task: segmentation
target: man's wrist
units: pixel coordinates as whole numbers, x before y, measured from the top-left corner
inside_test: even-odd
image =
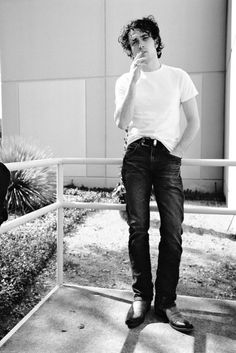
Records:
[[[135,90],[136,86],[137,80],[136,81],[134,77],[132,77],[130,81],[129,87],[131,88],[129,89]]]

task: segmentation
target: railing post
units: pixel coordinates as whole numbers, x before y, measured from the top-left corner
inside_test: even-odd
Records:
[[[57,211],[57,285],[62,285],[63,283],[63,239],[64,235],[63,226],[64,212],[62,204],[63,202],[63,171],[63,164],[59,162],[57,165],[57,203],[58,201],[60,205]]]

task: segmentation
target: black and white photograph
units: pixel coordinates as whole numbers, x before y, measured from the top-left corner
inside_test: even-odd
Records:
[[[0,306],[0,353],[236,353],[236,140],[234,134],[236,130],[236,0],[0,0]]]

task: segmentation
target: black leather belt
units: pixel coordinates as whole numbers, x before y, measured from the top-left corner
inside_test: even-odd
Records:
[[[162,151],[165,152],[169,153],[169,151],[159,140],[150,138],[148,137],[143,137],[133,143],[138,142],[141,146],[148,147],[156,147]]]
[[[158,139],[153,139],[148,137],[144,137],[140,139],[140,143],[142,146],[146,146],[150,147],[154,146],[155,147],[160,144],[161,144],[160,141],[156,140]]]

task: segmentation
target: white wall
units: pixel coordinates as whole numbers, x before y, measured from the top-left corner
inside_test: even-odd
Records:
[[[48,81],[28,82],[23,82],[19,83],[19,116],[21,117],[19,121],[19,127],[20,135],[24,137],[33,136],[40,145],[50,145],[51,149],[56,152],[60,157],[82,157],[86,155],[86,137],[85,102],[86,98],[85,85],[85,80],[70,80]],[[85,166],[70,166],[66,171],[66,175],[74,175],[78,174],[86,177],[86,170]]]
[[[236,138],[235,140],[236,122],[235,118],[236,112],[236,103],[235,99],[236,85],[236,5],[235,1],[230,0],[228,8],[228,28],[227,26],[228,36],[226,58],[226,91],[225,130],[225,158],[236,160]],[[225,169],[225,183],[224,188],[228,206],[233,208],[236,207],[236,167],[230,167]]]
[[[201,131],[185,157],[219,158],[223,157],[225,56],[226,0],[143,0],[10,0],[0,0],[0,33],[3,92],[3,127],[5,135],[21,134],[39,139],[43,145],[47,144],[51,146],[56,156],[121,157],[123,152],[123,133],[117,129],[113,121],[114,103],[114,85],[118,76],[129,69],[130,60],[122,51],[117,39],[121,29],[128,21],[137,17],[153,14],[158,21],[165,46],[162,61],[167,64],[181,67],[189,72],[199,91],[198,101],[202,123]],[[68,179],[89,185],[112,186],[116,183],[119,172],[119,167],[88,166],[80,169],[71,168],[67,171]],[[185,187],[196,188],[206,191],[211,191],[222,186],[222,168],[184,167],[183,174]],[[55,125],[58,120],[60,126],[59,133],[55,135]],[[67,138],[68,143],[60,143]],[[67,134],[62,133],[66,127]]]

